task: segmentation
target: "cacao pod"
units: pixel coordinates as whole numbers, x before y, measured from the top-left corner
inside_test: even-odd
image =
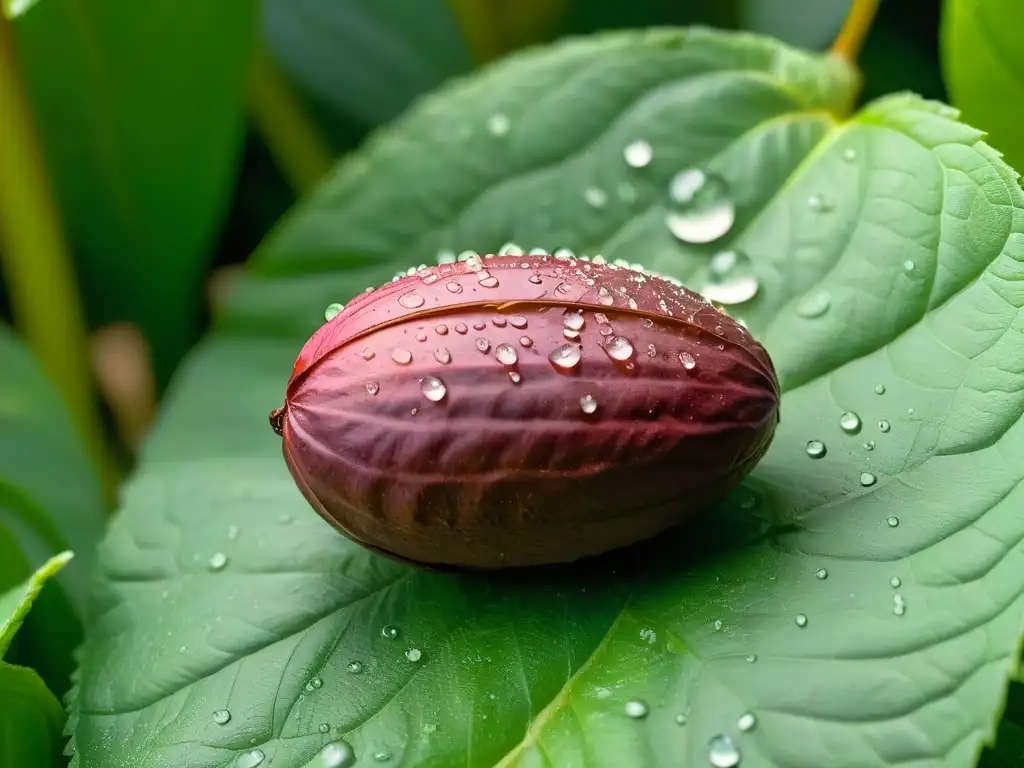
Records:
[[[532,255],[487,257],[427,268],[357,297],[308,339],[294,365],[283,406],[271,413],[271,423],[283,439],[284,458],[299,488],[318,513],[352,539],[377,552],[422,565],[486,569],[567,562],[647,539],[727,495],[767,451],[778,421],[779,387],[771,359],[744,328],[698,295],[657,276],[593,260]]]

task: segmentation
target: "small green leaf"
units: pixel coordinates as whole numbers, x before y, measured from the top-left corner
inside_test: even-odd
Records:
[[[126,320],[140,325],[152,345],[159,379],[164,382],[197,333],[202,310],[200,284],[230,200],[244,133],[243,100],[255,18],[255,0],[192,1],[167,3],[135,2],[128,0],[63,0],[37,3],[15,19],[14,29],[21,69],[67,229],[79,254],[78,273],[90,321],[95,324]]]
[[[1021,31],[1024,27],[1024,5],[1017,0],[944,0],[941,35],[943,72],[952,103],[962,111],[965,120],[987,132],[989,143],[1004,154],[1008,163],[1015,168],[1024,168],[1024,139],[1021,128],[1024,123],[1024,50],[1020,42]]]
[[[217,331],[190,359],[103,546],[97,601],[103,607],[84,650],[74,736],[80,768],[115,763],[206,768],[259,757],[285,768],[312,765],[327,743],[406,766],[702,766],[737,752],[743,766],[855,767],[910,764],[968,768],[992,737],[1019,650],[1024,602],[1022,491],[1024,197],[1011,170],[945,107],[905,95],[882,99],[849,117],[856,79],[841,64],[750,35],[659,30],[605,35],[524,53],[428,98],[346,162],[265,242]],[[759,290],[731,310],[768,344],[784,386],[781,426],[770,453],[741,490],[699,520],[646,545],[576,569],[517,577],[429,574],[380,559],[336,534],[304,503],[287,472],[265,414],[280,403],[294,356],[331,302],[343,301],[401,269],[467,248],[489,253],[506,242],[642,262],[700,289],[712,283],[716,252],[731,249]],[[736,224],[714,244],[683,242],[667,226],[673,178],[696,168],[723,177]],[[627,146],[649,142],[650,163],[627,163]],[[806,444],[816,439],[828,445],[812,459]]]
[[[51,558],[24,583],[12,589],[0,594],[0,659],[4,656],[13,639],[47,580],[53,577],[73,556],[69,550]]]
[[[0,662],[0,764],[6,768],[34,768],[57,767],[62,765],[62,729],[65,716],[58,701],[33,670]]]

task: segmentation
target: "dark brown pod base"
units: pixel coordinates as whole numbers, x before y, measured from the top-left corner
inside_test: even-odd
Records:
[[[273,412],[270,424],[281,434],[288,467],[307,500],[325,518],[354,541],[397,560],[438,568],[496,569],[570,562],[649,539],[728,494],[765,454],[778,421],[779,388],[768,354],[744,329],[697,295],[652,275],[581,260],[534,256],[489,258],[424,270],[358,298],[310,338],[297,359],[282,410]]]

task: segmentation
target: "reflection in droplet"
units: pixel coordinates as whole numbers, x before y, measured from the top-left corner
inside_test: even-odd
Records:
[[[526,328],[528,324],[528,321],[526,317],[519,315],[514,315],[508,318],[509,323],[513,328],[520,329]]]
[[[840,417],[840,428],[847,434],[853,435],[861,431],[862,422],[858,414],[851,411],[843,413]]]
[[[858,154],[856,149],[852,148],[846,148],[843,153],[843,158],[848,162],[853,162],[857,160]]]
[[[884,433],[888,433],[890,431],[891,425],[889,421],[885,420],[880,420],[877,425],[880,432]]]
[[[565,328],[575,331],[581,330],[585,324],[585,317],[579,312],[570,312],[565,315],[563,321]]]
[[[622,336],[615,336],[608,341],[603,347],[604,350],[609,357],[617,361],[627,361],[634,355],[634,348],[629,340]]]
[[[357,756],[352,746],[347,741],[339,740],[325,745],[321,750],[319,754],[319,768],[348,768],[355,764]]]
[[[574,344],[564,344],[557,348],[550,354],[549,359],[553,365],[559,368],[566,369],[572,369],[581,361],[581,350],[579,346]]]
[[[643,168],[650,164],[653,157],[653,149],[649,142],[642,140],[637,140],[627,145],[624,150],[624,158],[627,165],[633,168]]]
[[[813,459],[819,459],[823,457],[827,454],[827,448],[823,441],[817,440],[809,440],[805,447],[805,451],[808,456]]]
[[[608,202],[608,196],[606,192],[596,187],[586,187],[583,192],[583,197],[587,204],[594,208],[604,208]]]
[[[696,360],[692,354],[686,351],[681,351],[678,356],[680,361],[686,370],[693,370],[696,365]]]
[[[394,639],[398,637],[399,633],[398,628],[393,625],[384,625],[381,630],[381,634],[384,638],[389,639]]]
[[[337,303],[332,303],[325,309],[325,320],[329,322],[335,317],[344,309],[344,305]]]
[[[449,364],[452,358],[450,351],[446,348],[439,348],[435,350],[434,355],[435,360],[442,364]]]
[[[406,650],[405,655],[408,660],[414,662],[418,662],[422,657],[422,653],[420,649],[414,647]]]
[[[374,381],[370,381],[365,384],[365,390],[369,395],[374,396],[378,394],[380,390],[380,387],[378,383]]]
[[[737,726],[741,732],[749,732],[755,729],[757,723],[756,716],[752,713],[747,712],[740,716],[740,717],[737,721]]]
[[[824,568],[819,568],[815,574],[816,578],[820,580],[825,580],[828,576],[828,571]]]
[[[869,487],[875,485],[877,481],[877,477],[873,473],[867,472],[863,472],[860,476],[860,484],[865,487]]]
[[[495,358],[504,365],[513,365],[517,363],[518,357],[516,350],[511,344],[503,343],[497,346],[495,350]]]
[[[425,398],[432,402],[439,402],[444,399],[447,393],[447,389],[443,382],[438,378],[434,376],[425,376],[421,382],[421,391]]]
[[[588,394],[580,398],[580,408],[583,413],[589,415],[593,414],[597,411],[598,404],[595,398],[592,395]]]
[[[353,660],[348,663],[346,667],[347,671],[352,674],[361,674],[364,668],[363,663],[357,660]]]
[[[625,702],[624,709],[626,715],[631,718],[636,719],[646,718],[649,713],[649,708],[645,701],[637,699],[631,699]]]
[[[697,168],[679,172],[671,181],[669,193],[677,208],[666,215],[665,222],[673,236],[686,243],[708,243],[720,238],[730,230],[735,220],[735,207],[729,196],[725,181],[717,176],[705,173]]]
[[[741,756],[738,748],[730,737],[724,734],[719,734],[712,737],[709,743],[708,759],[712,768],[735,768],[740,765]]]

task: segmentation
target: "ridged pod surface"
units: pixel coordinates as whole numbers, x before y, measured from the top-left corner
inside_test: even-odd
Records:
[[[695,293],[649,274],[596,261],[549,256],[491,256],[427,268],[357,297],[306,342],[294,366],[283,407],[270,414],[290,471],[306,499],[326,519],[351,538],[372,550],[414,563],[487,569],[572,561],[647,539],[725,496],[751,470],[770,445],[778,420],[779,386],[770,357],[743,327]]]

